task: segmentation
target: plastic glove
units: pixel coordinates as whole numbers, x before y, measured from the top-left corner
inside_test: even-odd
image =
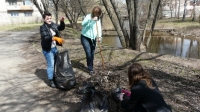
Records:
[[[96,16],[92,18],[93,21],[97,21],[98,20],[98,16],[97,18]]]
[[[120,91],[126,95],[126,96],[130,97],[131,93],[130,91],[123,89]]]
[[[124,93],[120,93],[119,100],[122,101],[123,99]]]
[[[53,40],[59,43],[60,44],[64,43],[64,40],[61,38],[54,36],[52,40]]]

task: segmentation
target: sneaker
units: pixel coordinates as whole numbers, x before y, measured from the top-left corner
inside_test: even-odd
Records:
[[[94,71],[89,71],[89,75],[93,76],[94,75]]]
[[[55,81],[50,80],[49,85],[50,83],[50,87],[55,88],[56,88],[56,86],[54,82]]]

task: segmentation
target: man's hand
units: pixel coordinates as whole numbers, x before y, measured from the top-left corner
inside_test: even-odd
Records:
[[[61,38],[55,36],[51,39],[59,43],[60,44],[64,43],[64,40]]]
[[[63,17],[61,17],[60,21],[63,22],[65,18]]]

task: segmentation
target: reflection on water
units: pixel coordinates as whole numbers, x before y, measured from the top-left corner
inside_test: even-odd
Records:
[[[107,36],[102,38],[104,39],[102,40],[104,44],[110,45],[117,48],[123,47],[122,46],[118,37],[119,36]]]
[[[198,41],[194,40],[187,39],[178,37],[166,36],[155,36],[151,38],[149,46],[147,50],[147,52],[154,53],[164,54],[168,54],[176,56],[178,56],[186,58],[195,58],[200,59],[200,55],[199,51],[200,49],[200,45]],[[113,36],[107,37],[107,36],[103,38],[103,43],[106,44],[110,45],[114,47],[122,47],[118,37],[117,36]]]
[[[198,58],[199,60],[199,52],[198,54],[199,46],[199,42],[195,40],[185,39],[186,38],[174,37],[166,36],[164,37],[154,37],[150,40],[150,44],[147,50],[147,52],[163,54],[168,54],[176,56],[178,56],[186,58]]]

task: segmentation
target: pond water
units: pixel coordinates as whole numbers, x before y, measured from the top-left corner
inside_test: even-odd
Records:
[[[147,52],[154,53],[163,54],[167,54],[175,56],[179,56],[185,58],[193,58],[200,59],[200,45],[199,41],[195,40],[178,37],[166,35],[156,35],[158,36],[153,36],[150,41],[149,48],[148,46]],[[111,46],[119,48],[122,47],[120,42],[118,36],[107,36],[103,37],[103,43],[106,44],[111,45]]]

